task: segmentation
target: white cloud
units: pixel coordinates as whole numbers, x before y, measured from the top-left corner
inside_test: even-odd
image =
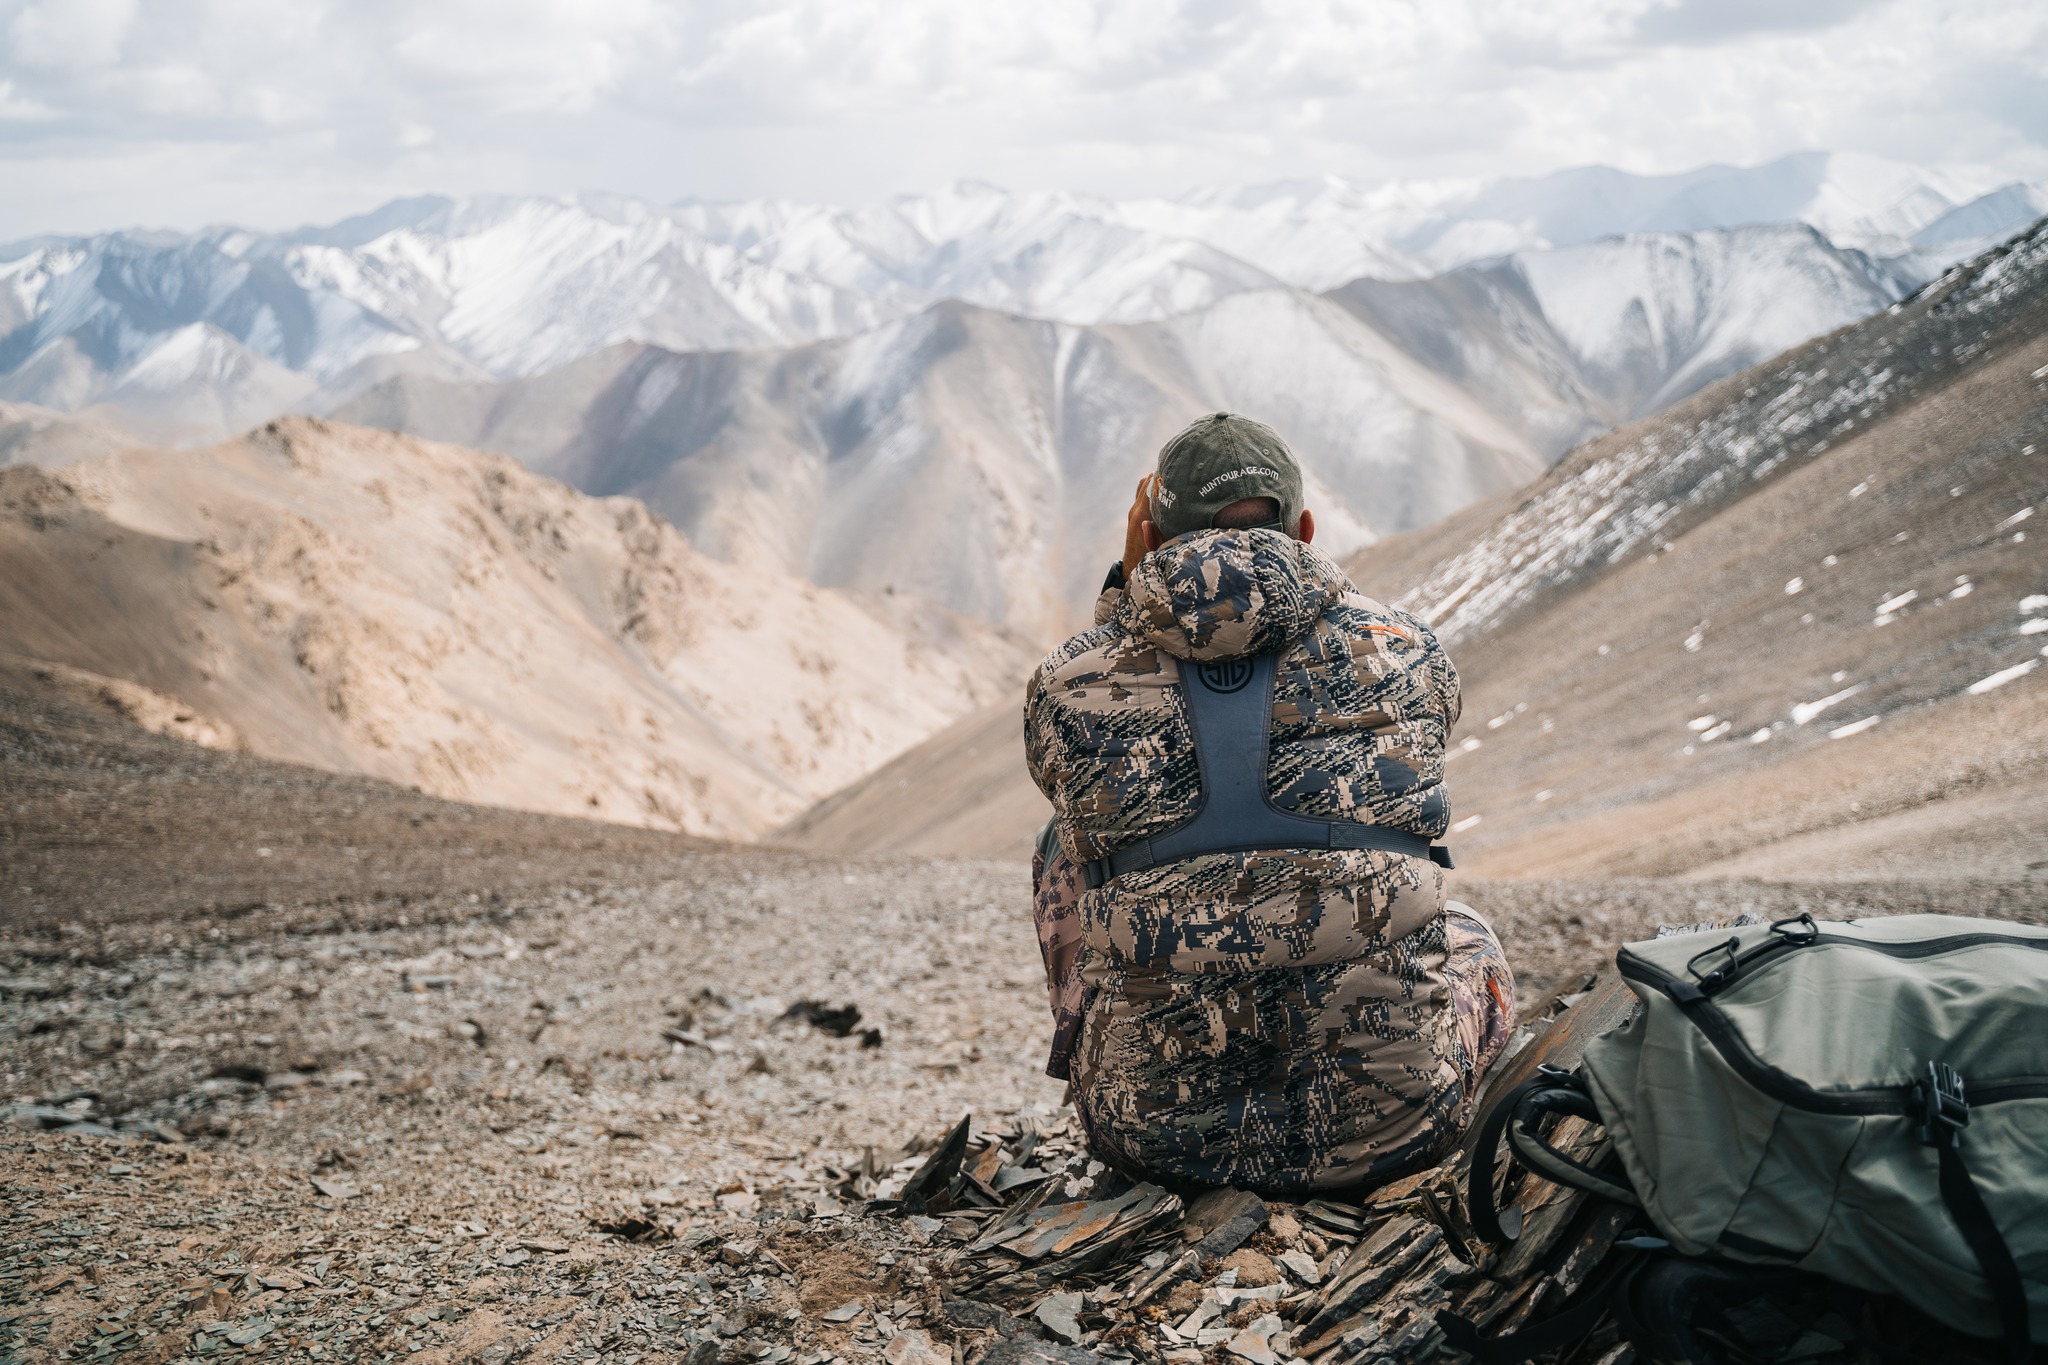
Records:
[[[136,11],[135,0],[35,0],[17,8],[6,28],[11,56],[7,63],[28,69],[89,70],[114,64]]]
[[[548,112],[582,114],[618,90],[629,73],[650,71],[659,57],[672,49],[674,17],[651,0],[535,0],[510,5],[495,0],[446,0],[407,11],[390,29],[391,50],[415,94],[483,102],[481,107],[501,113]]]
[[[45,121],[56,117],[56,111],[35,101],[18,96],[12,81],[0,80],[0,121]]]
[[[1807,147],[1863,151],[2002,177],[2048,177],[2048,9],[2028,0],[1810,0],[1100,0],[301,0],[289,5],[242,0],[0,0],[0,176],[0,240],[37,231],[233,219],[269,226],[336,215],[406,191],[613,189],[661,198],[757,195],[854,200],[974,175],[1025,188],[1071,188],[1126,195],[1332,171],[1362,180],[1531,174],[1594,161],[1652,173],[1717,161],[1751,163]]]

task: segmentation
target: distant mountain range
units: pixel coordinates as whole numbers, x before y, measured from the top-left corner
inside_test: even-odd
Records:
[[[1116,201],[971,184],[857,208],[769,201],[665,205],[613,197],[409,199],[330,226],[269,234],[223,228],[188,234],[141,231],[19,242],[0,251],[0,398],[71,412],[102,402],[196,425],[204,414],[166,410],[162,395],[192,381],[228,385],[256,406],[344,394],[394,366],[456,379],[534,376],[621,341],[692,350],[784,346],[860,332],[947,299],[1076,324],[1143,322],[1199,309],[1235,292],[1284,286],[1321,292],[1358,278],[1414,280],[1478,261],[1635,233],[1680,233],[1799,221],[1915,283],[2048,210],[2048,191],[2021,185],[1993,187],[1871,158],[1808,152],[1753,168],[1712,167],[1676,176],[1634,176],[1600,167],[1490,183],[1395,184],[1365,191],[1335,178],[1196,193],[1174,201]],[[221,420],[247,416],[229,402]]]
[[[974,185],[855,209],[773,202],[663,205],[608,197],[411,199],[338,224],[289,232],[118,233],[0,248],[0,460],[60,462],[124,443],[217,441],[284,412],[312,412],[497,450],[592,493],[641,496],[707,551],[836,587],[911,592],[1035,637],[1056,633],[1085,603],[1115,537],[1113,510],[1162,438],[1201,410],[1242,409],[1277,424],[1309,459],[1330,545],[1346,552],[1524,482],[1578,441],[1895,301],[1954,259],[2035,219],[2048,194],[2029,186],[1990,187],[1871,158],[1819,154],[1649,178],[1594,167],[1530,180],[1359,188],[1331,179],[1123,202]]]
[[[1416,282],[1358,282],[1323,296],[1279,287],[1237,293],[1193,312],[1139,325],[1068,325],[950,301],[850,338],[779,350],[684,352],[626,343],[533,378],[495,383],[393,375],[335,409],[346,420],[501,451],[588,492],[641,497],[706,551],[840,588],[911,592],[1042,640],[1062,633],[1092,598],[1121,534],[1118,510],[1161,442],[1198,412],[1245,410],[1277,425],[1304,457],[1325,542],[1341,554],[1529,481],[1573,443],[1896,299],[1897,285],[1803,225],[1633,237],[1511,258]]]

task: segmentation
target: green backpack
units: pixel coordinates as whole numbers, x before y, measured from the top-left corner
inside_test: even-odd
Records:
[[[2048,1337],[2048,928],[1932,915],[1835,922],[1796,919],[1626,945],[1616,965],[1642,1006],[1627,1023],[1592,1040],[1574,1074],[1549,1069],[1489,1109],[1470,1182],[1475,1229],[1505,1239],[1492,1199],[1493,1154],[1504,1129],[1512,1152],[1537,1173],[1639,1205],[1674,1254],[1728,1266],[1791,1267],[1902,1300],[1957,1331],[2003,1340],[2016,1359]],[[1589,1169],[1541,1140],[1543,1114],[1571,1112],[1603,1124],[1621,1168]]]

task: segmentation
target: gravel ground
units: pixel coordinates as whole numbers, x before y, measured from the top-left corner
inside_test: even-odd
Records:
[[[19,1360],[126,1354],[145,1361],[241,1350],[310,1359],[502,1360],[686,1356],[694,1336],[741,1355],[860,1358],[888,1345],[871,1314],[865,1340],[822,1316],[847,1301],[903,1306],[890,1323],[909,1330],[933,1309],[923,1262],[911,1249],[878,1268],[890,1229],[814,1212],[861,1163],[879,1172],[966,1112],[987,1123],[1060,1122],[1061,1087],[1039,1074],[1047,1026],[1019,868],[1008,864],[835,862],[784,853],[690,854],[683,875],[655,884],[507,900],[452,894],[360,929],[332,905],[321,928],[281,911],[220,926],[185,920],[117,935],[75,925],[11,937],[0,951],[0,1084],[18,1106],[0,1155],[9,1213],[0,1287]],[[1526,999],[1598,963],[1600,947],[1655,924],[1761,911],[1906,908],[1830,888],[1474,885],[1466,893],[1493,912],[1522,966]],[[788,1013],[803,999],[860,1011],[842,1038]],[[719,1258],[734,1241],[782,1249],[729,1265]],[[99,1121],[68,1132],[42,1129],[74,1117]]]
[[[0,1130],[0,1360],[171,1359],[228,1354],[345,1361],[667,1360],[960,1365],[974,1344],[939,1308],[940,1262],[903,1221],[858,1216],[845,1200],[910,1169],[919,1147],[971,1112],[978,1131],[1070,1133],[1061,1086],[1040,1073],[1049,1028],[1020,865],[846,858],[699,846],[660,836],[432,802],[415,794],[102,728],[99,717],[0,696],[0,882],[0,1096],[11,1122]],[[2039,888],[2020,884],[1465,883],[1459,893],[1495,918],[1533,1005],[1658,924],[1763,915],[1943,910],[2042,919]]]
[[[56,1110],[104,1121],[76,1131],[13,1131],[0,1154],[11,1218],[0,1283],[22,1359],[118,1335],[145,1360],[240,1347],[198,1330],[213,1321],[314,1358],[364,1359],[434,1345],[421,1359],[468,1359],[495,1344],[564,1359],[575,1346],[683,1350],[689,1327],[709,1336],[744,1317],[750,1343],[821,1344],[827,1324],[799,1316],[807,1266],[728,1265],[684,1247],[699,1229],[726,1235],[767,1208],[804,1210],[855,1170],[895,1163],[898,1143],[972,1113],[1053,1115],[1062,1087],[1038,1074],[1045,1026],[1032,937],[1016,910],[1017,868],[971,865],[856,867],[759,854],[704,854],[672,882],[495,906],[459,898],[422,925],[267,932],[245,919],[234,936],[196,925],[133,952],[110,952],[91,930],[10,940],[0,955],[4,1080],[19,1125],[63,1122]],[[845,1038],[786,1014],[805,998],[861,1011]],[[860,1255],[861,1283],[825,1273],[821,1312],[872,1293],[873,1255]]]

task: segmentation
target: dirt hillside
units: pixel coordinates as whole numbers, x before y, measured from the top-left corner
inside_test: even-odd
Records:
[[[588,498],[495,455],[307,419],[287,419],[237,441],[198,451],[131,449],[49,471],[29,466],[0,471],[0,651],[138,685],[179,704],[257,754],[372,775],[452,798],[728,837],[758,836],[1004,689],[1024,654],[999,632],[902,597],[859,599],[774,573],[713,562],[635,500]]]
[[[1050,814],[1050,807],[1024,772],[1021,688],[1017,695],[970,714],[848,788],[822,802],[771,837],[775,843],[791,847],[842,853],[899,853],[1016,860],[1029,858],[1033,838]]]

